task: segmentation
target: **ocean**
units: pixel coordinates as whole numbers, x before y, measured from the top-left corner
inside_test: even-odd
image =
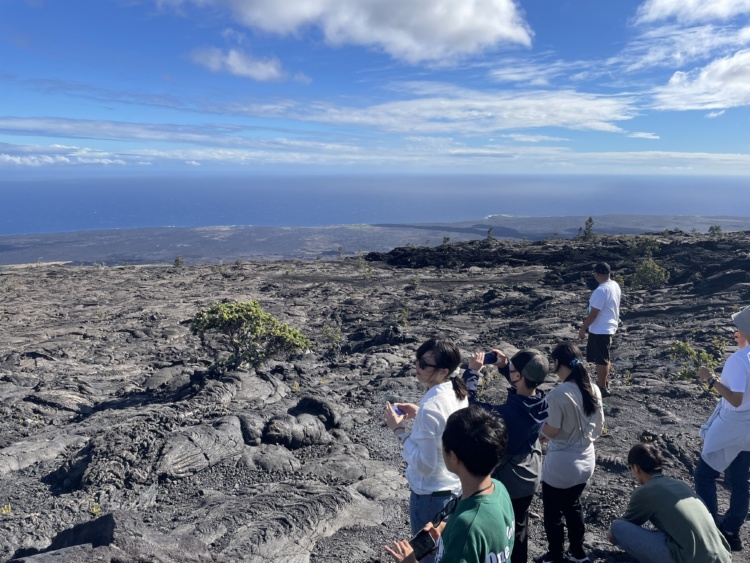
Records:
[[[666,215],[747,216],[747,178],[651,177],[608,177],[390,176],[241,177],[163,177],[28,179],[0,179],[0,235],[169,226],[189,227],[243,225],[268,226],[318,226],[344,224],[425,223],[473,220],[495,214],[522,216],[588,216],[619,214]]]

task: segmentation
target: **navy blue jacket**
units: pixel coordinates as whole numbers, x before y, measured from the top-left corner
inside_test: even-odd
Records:
[[[510,389],[505,403],[501,405],[496,405],[478,400],[478,385],[480,374],[474,370],[466,369],[462,375],[469,391],[469,403],[479,406],[490,412],[503,417],[507,427],[509,439],[505,459],[530,452],[536,443],[542,426],[548,415],[547,411],[548,407],[544,391],[537,389],[535,395],[530,397],[518,395],[515,388]],[[499,369],[500,373],[509,381],[509,367]]]

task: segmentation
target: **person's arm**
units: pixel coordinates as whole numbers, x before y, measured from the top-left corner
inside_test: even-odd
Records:
[[[563,424],[563,413],[559,403],[558,395],[561,390],[557,388],[547,395],[547,404],[548,404],[546,421],[541,428],[540,435],[543,438],[554,439],[561,431]]]
[[[651,507],[652,502],[650,499],[649,491],[644,489],[645,485],[641,485],[633,491],[627,509],[620,519],[627,521],[640,526],[651,518],[653,511]]]
[[[742,391],[732,391],[731,384],[726,385],[710,370],[705,366],[701,366],[698,371],[697,375],[699,379],[714,388],[721,397],[725,399],[735,408],[741,406],[744,396],[744,386]],[[731,356],[725,367],[724,371],[731,370],[734,366],[730,364]]]
[[[584,340],[586,337],[586,333],[588,329],[595,320],[600,312],[601,310],[590,306],[590,310],[579,331],[579,339]]]
[[[541,431],[541,435],[549,439],[554,439],[560,432],[562,428],[557,428],[550,425],[549,423],[545,422],[542,427]]]
[[[428,406],[423,406],[420,410],[408,437],[403,443],[402,458],[420,473],[425,474],[431,473],[438,464],[443,461],[438,459],[439,454],[437,444],[441,438],[445,423],[444,419],[440,413]]]
[[[480,370],[483,365],[484,352],[477,352],[468,360],[468,367],[462,374],[463,379],[469,392],[468,401],[472,404],[491,411],[496,409],[496,406],[490,403],[483,402],[478,399],[479,393],[479,384],[481,377]],[[506,355],[498,349],[491,350],[498,355],[498,360],[495,364],[501,373],[507,378],[508,370],[508,360]]]

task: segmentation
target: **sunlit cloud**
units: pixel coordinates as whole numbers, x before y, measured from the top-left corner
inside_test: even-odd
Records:
[[[502,135],[502,137],[511,139],[518,142],[530,143],[551,142],[555,142],[568,141],[569,139],[558,137],[542,135],[518,134],[508,134],[506,135]]]
[[[750,105],[750,50],[742,50],[731,56],[716,60],[701,68],[688,72],[675,72],[668,83],[655,91],[655,104],[658,109],[687,110],[697,110],[722,109]]]
[[[645,132],[634,132],[629,134],[628,133],[628,137],[634,138],[638,138],[656,140],[660,139],[661,138],[657,135],[653,133]]]
[[[721,116],[725,114],[725,110],[721,110],[719,111],[713,111],[708,113],[705,117],[709,119],[713,119]]]
[[[250,78],[257,81],[279,81],[285,79],[285,73],[279,60],[275,58],[269,58],[263,59],[255,58],[237,49],[230,49],[226,52],[212,46],[194,51],[191,56],[192,61],[214,72],[222,72],[245,78]]]
[[[638,8],[637,19],[638,23],[650,23],[673,18],[682,22],[702,22],[716,20],[727,20],[736,16],[750,13],[750,0],[648,0]]]
[[[377,48],[397,59],[413,63],[438,60],[476,54],[503,43],[530,46],[533,34],[513,0],[498,0],[468,3],[464,0],[365,0],[307,0],[303,2],[282,2],[278,0],[156,0],[160,7],[178,7],[189,4],[222,8],[232,13],[237,22],[250,28],[283,35],[298,34],[309,28],[317,28],[330,45],[357,45]]]

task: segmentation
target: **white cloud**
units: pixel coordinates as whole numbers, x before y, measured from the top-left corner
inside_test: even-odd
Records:
[[[721,110],[719,111],[713,111],[708,113],[705,117],[709,119],[713,119],[721,116],[725,114],[725,110]]]
[[[672,18],[682,22],[699,22],[715,20],[725,21],[736,16],[750,13],[750,0],[648,0],[638,8],[637,19],[638,23],[650,23]]]
[[[624,65],[627,71],[632,72],[647,68],[662,67],[674,69],[682,67],[696,61],[704,61],[715,55],[724,56],[750,43],[750,28],[736,28],[729,26],[719,27],[707,25],[686,28],[675,25],[667,25],[647,30],[629,44],[620,54],[609,61],[609,65]]]
[[[275,58],[257,59],[237,49],[230,49],[225,52],[217,48],[210,47],[196,50],[192,53],[191,58],[194,62],[207,68],[213,72],[224,72],[258,81],[279,81],[285,79],[285,74],[279,60]]]
[[[548,142],[553,142],[568,141],[569,139],[559,137],[540,135],[518,134],[508,134],[506,135],[502,135],[502,137],[511,139],[517,142],[531,143]]]
[[[360,108],[318,105],[302,111],[287,110],[277,115],[309,121],[372,127],[388,131],[410,134],[442,134],[477,135],[512,129],[559,127],[577,130],[620,132],[617,121],[628,120],[637,115],[631,99],[626,97],[609,97],[571,91],[480,92],[446,87],[440,96],[421,97]],[[245,110],[250,114],[259,115],[257,107],[249,106]]]
[[[512,58],[506,58],[501,60],[497,67],[489,71],[490,80],[501,83],[511,82],[523,83],[533,86],[546,86],[552,83],[553,79],[560,77],[570,77],[574,72],[589,68],[591,63],[587,62],[548,61],[546,60],[530,61],[526,59]]]
[[[653,133],[645,132],[634,132],[628,135],[628,137],[634,138],[638,138],[655,140],[659,140],[660,138],[659,136]]]
[[[409,62],[434,61],[478,53],[503,43],[530,46],[532,33],[515,2],[510,0],[322,0],[287,1],[275,0],[156,0],[159,6],[179,6],[189,3],[227,8],[232,12],[238,22],[251,28],[279,34],[295,34],[311,27],[318,28],[329,44],[338,45],[350,44],[379,48],[395,58]]]
[[[721,109],[750,105],[750,50],[742,50],[731,56],[716,60],[702,68],[687,72],[675,72],[667,84],[655,91],[655,104],[658,109],[687,110],[696,110]]]

